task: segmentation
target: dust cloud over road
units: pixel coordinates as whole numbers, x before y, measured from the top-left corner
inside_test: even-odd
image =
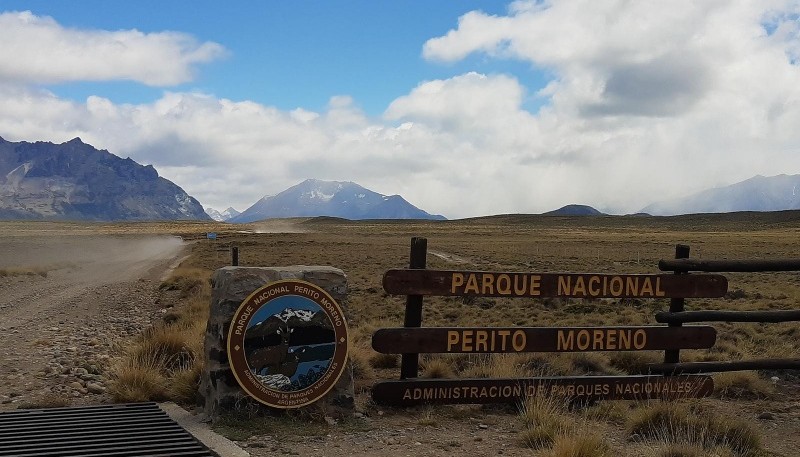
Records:
[[[186,244],[179,237],[163,236],[135,236],[88,235],[48,236],[25,235],[0,237],[0,399],[0,403],[11,401],[42,388],[41,373],[34,375],[47,363],[52,370],[52,354],[59,353],[62,345],[75,346],[82,336],[102,335],[96,344],[112,344],[120,333],[127,335],[137,333],[159,309],[158,286],[161,278],[181,257]]]
[[[127,281],[146,273],[149,268],[160,262],[175,258],[183,248],[184,243],[179,237],[163,236],[133,237],[117,236],[84,236],[38,237],[27,236],[0,239],[0,268],[16,268],[20,270],[46,271],[50,281],[66,281],[75,283],[94,284]]]

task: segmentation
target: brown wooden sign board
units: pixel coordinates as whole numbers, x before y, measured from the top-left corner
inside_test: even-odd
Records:
[[[372,337],[372,346],[378,353],[501,353],[510,352],[567,352],[622,351],[679,349],[701,349],[713,347],[716,339],[716,330],[710,326],[667,327],[663,326],[641,326],[637,327],[513,327],[504,328],[486,327],[463,328],[459,327],[396,328],[378,329]]]
[[[570,398],[575,401],[670,399],[703,397],[712,394],[714,385],[712,377],[701,375],[685,375],[681,376],[592,376],[570,377],[541,377],[510,379],[420,379],[379,382],[372,387],[372,398],[377,404],[395,406],[412,406],[422,404],[466,404],[515,403],[527,397],[545,395]]]
[[[650,275],[618,274],[549,273],[507,272],[492,272],[396,269],[387,271],[383,278],[383,287],[387,293],[398,295],[471,296],[516,297],[563,297],[586,298],[715,298],[724,296],[727,291],[728,281],[723,275],[703,274],[687,274],[683,275],[663,274]]]

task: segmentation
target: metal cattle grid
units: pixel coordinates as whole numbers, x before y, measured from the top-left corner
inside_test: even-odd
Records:
[[[0,456],[28,457],[39,456],[56,456],[60,457],[77,456],[86,457],[109,456],[179,456],[220,457],[210,451],[179,425],[154,403],[128,404],[21,410],[0,413]]]

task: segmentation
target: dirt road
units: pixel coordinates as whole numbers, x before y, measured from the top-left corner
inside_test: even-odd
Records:
[[[17,408],[20,404],[35,403],[48,396],[71,399],[73,403],[81,403],[105,392],[103,369],[115,345],[123,338],[137,333],[157,316],[161,307],[158,285],[162,276],[180,257],[185,245],[179,238],[166,236],[26,236],[0,237],[0,378],[0,409]]]

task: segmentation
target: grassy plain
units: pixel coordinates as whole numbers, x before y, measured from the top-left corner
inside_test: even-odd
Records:
[[[656,273],[658,260],[673,257],[676,243],[690,245],[692,259],[767,259],[800,257],[800,212],[783,212],[669,217],[567,217],[510,215],[442,222],[398,221],[349,221],[327,218],[281,220],[241,225],[194,223],[70,225],[54,223],[43,228],[59,235],[93,230],[105,233],[172,233],[193,241],[191,253],[163,286],[184,290],[184,312],[176,309],[164,324],[189,335],[183,345],[170,341],[182,363],[170,368],[184,383],[176,397],[185,400],[190,398],[196,352],[203,328],[203,303],[207,303],[209,288],[200,285],[213,270],[230,264],[230,247],[238,246],[240,266],[330,265],[341,269],[348,275],[349,295],[344,305],[348,314],[359,407],[366,412],[375,409],[368,399],[368,389],[377,380],[398,378],[398,357],[377,354],[370,348],[371,335],[376,328],[403,326],[404,297],[386,295],[380,283],[385,270],[407,267],[411,236],[428,238],[428,268],[503,271],[614,273]],[[650,442],[651,455],[758,455],[763,452],[753,418],[713,417],[711,412],[697,413],[704,403],[690,402],[665,411],[653,410],[654,406],[611,402],[582,411],[571,411],[549,406],[542,412],[528,405],[521,411],[519,446],[531,446],[548,455],[610,455],[614,446],[595,434],[580,442],[565,438],[592,429],[597,422],[618,429],[628,440]],[[423,317],[424,326],[538,326],[655,324],[654,313],[670,306],[666,299],[525,299],[489,298],[425,298]],[[560,354],[488,355],[429,355],[422,358],[422,376],[458,377],[639,373],[645,363],[660,361],[662,351]],[[800,350],[800,327],[796,324],[715,324],[719,335],[714,349],[681,352],[681,360],[735,360],[766,357],[796,358]],[[687,300],[687,309],[797,309],[800,304],[800,275],[793,273],[730,273],[728,298]],[[769,377],[776,375],[793,386],[788,401],[798,402],[797,380],[788,373],[739,372],[716,375],[716,396],[732,402],[786,395],[787,389],[777,391]],[[699,429],[689,434],[646,432],[662,428],[664,417],[671,418],[673,427]],[[420,421],[437,422],[428,408]],[[205,232],[217,232],[217,240],[206,239]],[[444,409],[443,420],[457,413]],[[143,336],[143,343],[158,332]],[[590,451],[569,451],[583,446]],[[162,348],[154,357],[164,357]]]

